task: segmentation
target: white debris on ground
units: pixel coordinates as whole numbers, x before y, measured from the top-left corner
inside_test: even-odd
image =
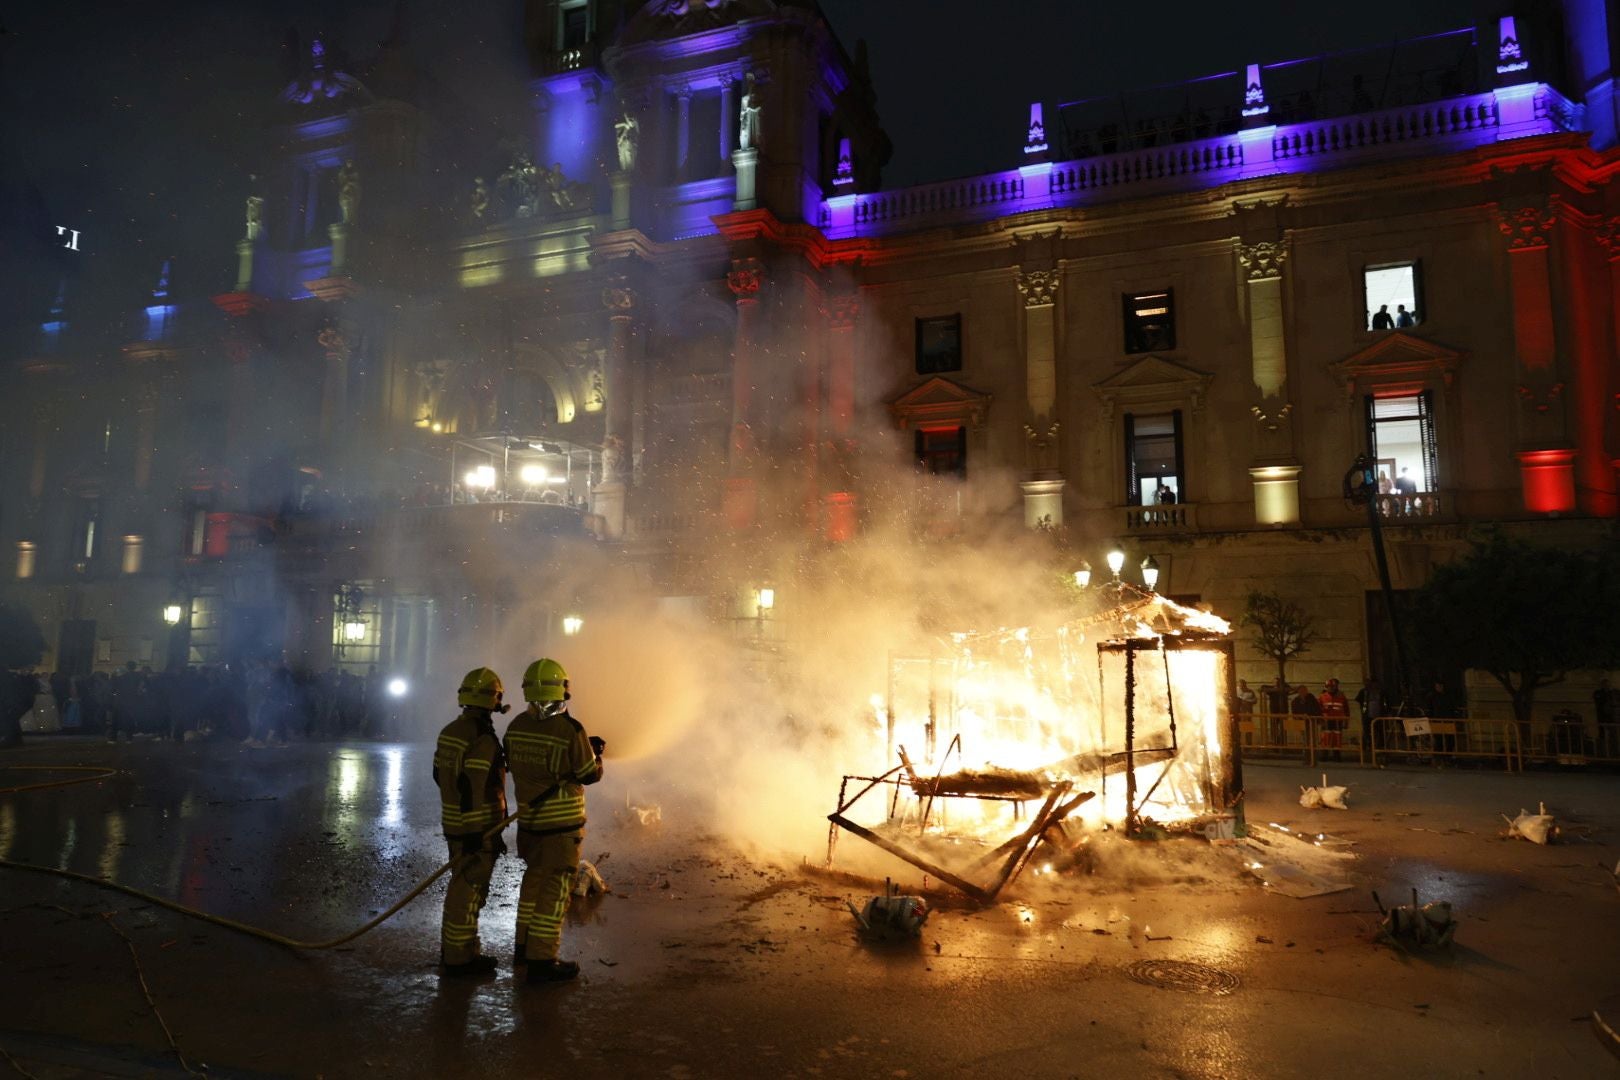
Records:
[[[581,859],[575,876],[573,895],[577,898],[584,898],[594,895],[601,895],[612,891],[593,863],[587,860]]]
[[[1419,906],[1415,888],[1411,904],[1397,906],[1386,911],[1379,929],[1378,939],[1393,945],[1438,948],[1449,947],[1457,930],[1458,924],[1452,913],[1452,905],[1447,901],[1435,901]],[[1374,892],[1374,897],[1382,911],[1383,905]]]
[[[845,901],[855,919],[863,936],[874,940],[889,941],[918,938],[930,912],[926,900],[919,896],[899,896],[891,885],[885,895],[870,897],[863,910],[856,907],[854,902]]]
[[[1324,772],[1321,787],[1302,787],[1299,802],[1302,807],[1315,809],[1323,807],[1341,810],[1349,810],[1345,797],[1349,787],[1342,785],[1329,786]]]
[[[627,795],[624,808],[614,815],[621,823],[637,825],[644,828],[650,828],[661,824],[662,820],[661,808],[660,804],[640,805],[631,803]]]
[[[1238,854],[1244,869],[1270,891],[1298,899],[1346,891],[1353,885],[1345,876],[1347,865],[1355,856],[1343,848],[1343,843],[1329,843],[1314,834],[1296,832],[1275,822],[1262,826],[1250,825],[1247,836],[1238,844]]]
[[[1534,815],[1523,809],[1516,818],[1509,819],[1506,815],[1501,815],[1508,826],[1507,836],[1521,838],[1540,845],[1545,845],[1558,837],[1559,831],[1555,816],[1547,814],[1545,803],[1539,803],[1539,812]]]

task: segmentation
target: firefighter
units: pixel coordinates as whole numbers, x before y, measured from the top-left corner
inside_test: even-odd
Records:
[[[483,836],[507,815],[504,754],[493,725],[492,713],[506,711],[501,680],[491,669],[481,667],[468,672],[457,693],[463,712],[440,732],[433,761],[433,779],[440,789],[443,827],[454,865],[445,897],[441,935],[441,969],[444,975],[475,975],[493,971],[497,960],[479,952],[478,916],[485,903],[496,859],[507,850],[499,833]]]
[[[581,724],[568,713],[568,678],[562,666],[554,659],[539,659],[525,671],[522,690],[529,707],[513,719],[506,732],[506,754],[511,768],[519,811],[517,848],[526,865],[520,891],[514,963],[527,963],[528,983],[565,981],[578,975],[578,963],[558,959],[563,924],[578,867],[586,817],[583,786],[601,780],[603,740],[588,736]]]

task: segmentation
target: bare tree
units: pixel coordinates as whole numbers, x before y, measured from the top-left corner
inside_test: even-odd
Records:
[[[1277,662],[1278,677],[1286,684],[1286,665],[1289,660],[1307,651],[1316,638],[1313,618],[1296,604],[1273,593],[1254,591],[1248,595],[1241,624],[1255,629],[1255,643],[1261,652]]]

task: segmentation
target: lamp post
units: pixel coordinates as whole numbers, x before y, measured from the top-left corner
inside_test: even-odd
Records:
[[[1113,585],[1120,585],[1120,573],[1125,561],[1125,554],[1121,548],[1116,546],[1107,553],[1106,561],[1113,578]]]
[[[1091,568],[1089,562],[1082,559],[1078,568],[1074,571],[1073,576],[1074,581],[1077,587],[1083,589],[1088,588],[1091,577]]]
[[[1150,554],[1140,563],[1145,587],[1150,592],[1155,592],[1160,574],[1160,566]]]
[[[775,594],[774,589],[770,587],[761,587],[756,590],[756,636],[763,638],[765,621],[769,612],[774,608]]]

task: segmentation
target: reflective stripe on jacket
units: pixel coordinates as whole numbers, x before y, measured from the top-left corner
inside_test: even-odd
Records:
[[[440,790],[443,830],[448,837],[482,833],[499,822],[507,814],[504,755],[490,720],[468,709],[443,729],[438,738],[433,761],[433,776]]]
[[[545,717],[533,706],[513,720],[506,731],[506,757],[511,769],[519,811],[518,828],[533,831],[556,831],[584,825],[586,818],[583,785],[597,782],[601,775],[600,765],[582,725],[565,711]],[[536,806],[531,803],[556,785],[556,790]]]

